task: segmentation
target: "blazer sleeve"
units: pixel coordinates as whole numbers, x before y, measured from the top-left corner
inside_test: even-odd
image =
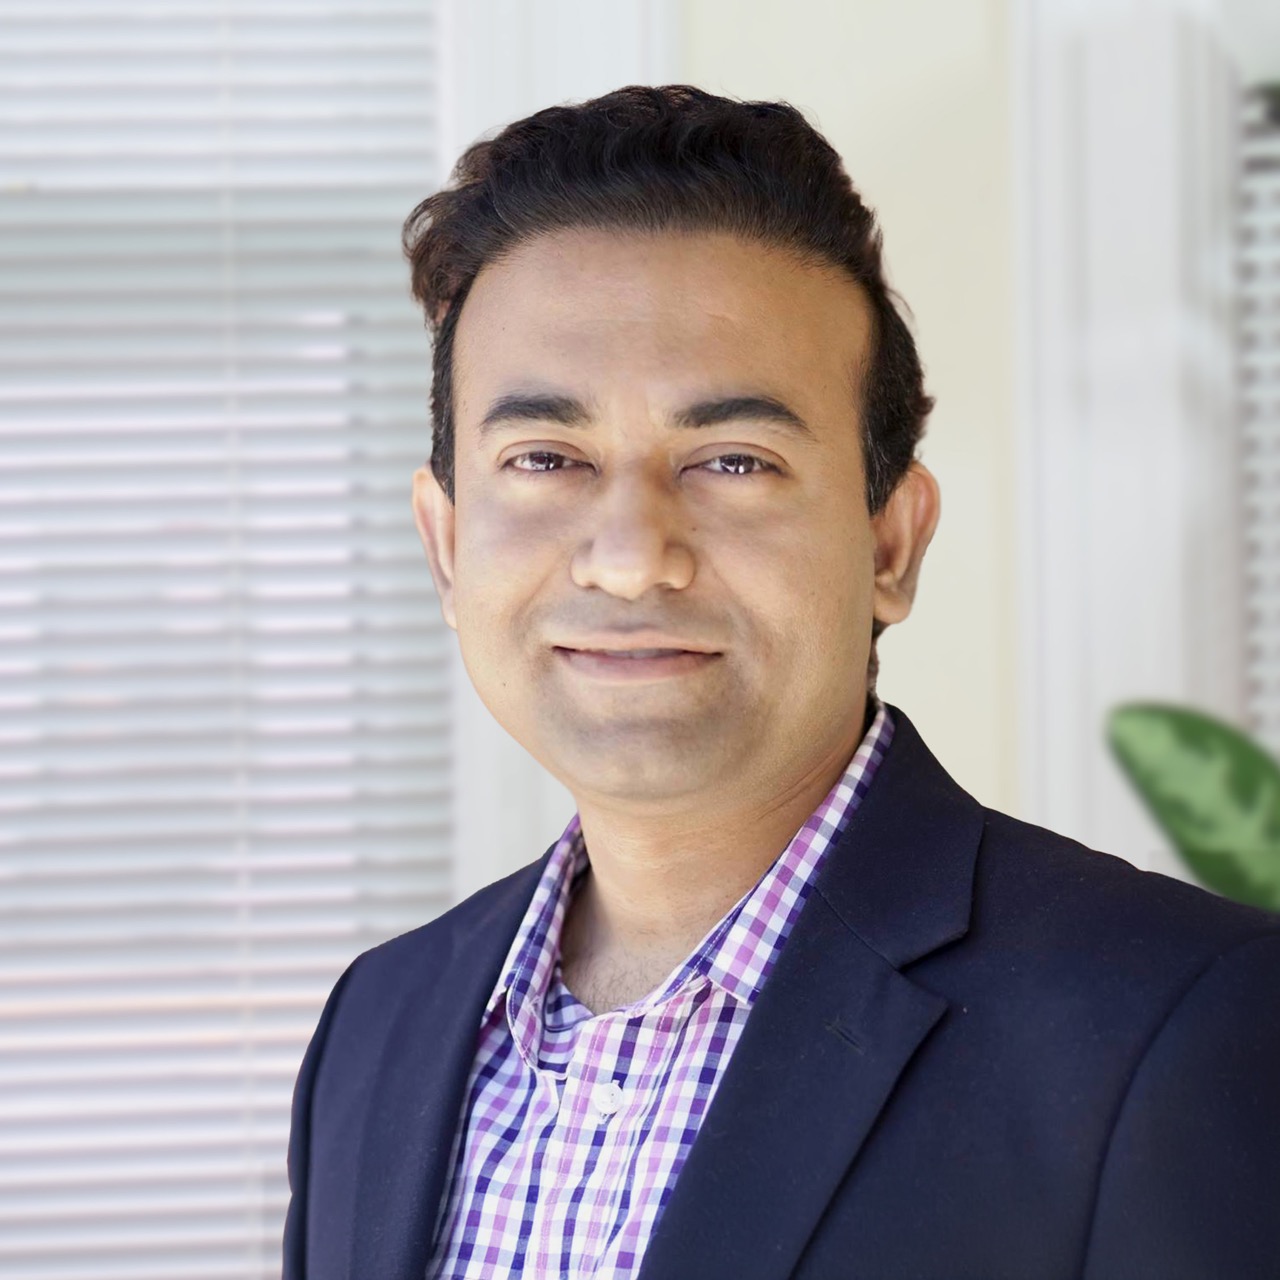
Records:
[[[306,1255],[312,1102],[316,1077],[341,994],[355,966],[354,961],[341,976],[328,997],[303,1059],[294,1087],[287,1164],[290,1195],[284,1230],[282,1280],[306,1280],[307,1268]]]
[[[1246,940],[1211,962],[1172,1009],[1138,1065],[1118,1113],[1101,1175],[1084,1272],[1088,1280],[1134,1280],[1142,1277],[1249,1280],[1280,1277],[1280,934],[1279,930]]]

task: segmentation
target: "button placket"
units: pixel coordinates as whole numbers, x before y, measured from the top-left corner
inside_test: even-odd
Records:
[[[603,1121],[613,1116],[620,1108],[623,1100],[623,1090],[616,1080],[601,1080],[594,1085],[591,1092],[591,1102],[597,1114]]]

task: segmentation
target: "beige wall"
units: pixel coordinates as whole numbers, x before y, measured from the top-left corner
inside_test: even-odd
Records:
[[[784,98],[804,110],[841,153],[854,181],[881,218],[892,281],[914,311],[918,343],[937,405],[921,455],[942,484],[943,518],[923,572],[917,610],[908,622],[882,639],[881,694],[907,711],[948,770],[985,803],[1017,813],[1016,716],[1013,275],[1014,269],[1009,75],[1010,35],[1006,4],[992,0],[694,0],[685,8],[681,77],[707,89],[745,98]]]

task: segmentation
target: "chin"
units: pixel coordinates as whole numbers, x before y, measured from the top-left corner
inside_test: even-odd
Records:
[[[691,734],[688,724],[622,728],[618,726],[601,726],[576,738],[572,744],[562,741],[537,756],[570,791],[627,800],[658,802],[712,790],[728,764],[712,746],[709,736]]]

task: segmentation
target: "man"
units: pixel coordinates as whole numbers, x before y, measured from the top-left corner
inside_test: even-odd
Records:
[[[405,226],[415,290],[435,331],[432,466],[415,477],[414,508],[444,613],[480,696],[502,725],[574,793],[578,814],[542,858],[419,930],[357,958],[329,998],[295,1092],[285,1270],[290,1278],[577,1277],[1246,1277],[1280,1274],[1280,921],[985,809],[950,780],[902,712],[875,696],[875,638],[907,616],[939,511],[938,485],[914,456],[929,408],[913,343],[884,284],[876,227],[831,149],[793,109],[671,88],[629,88],[580,106],[548,109],[475,146]]]

